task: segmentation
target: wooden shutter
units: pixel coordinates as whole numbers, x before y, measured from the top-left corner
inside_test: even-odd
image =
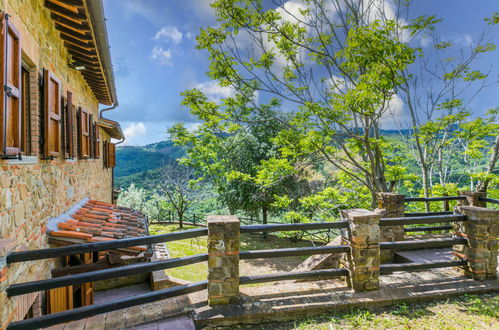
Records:
[[[60,81],[49,71],[44,69],[44,153],[46,157],[51,156],[58,157],[61,150],[61,114]]]
[[[90,148],[89,141],[89,130],[90,132],[89,123],[89,115],[87,111],[83,109],[80,109],[79,123],[80,127],[80,158],[89,158],[90,154],[89,153],[89,146]]]
[[[116,162],[115,159],[115,144],[109,142],[107,145],[108,146],[107,155],[107,166],[108,168],[115,167]]]
[[[64,138],[65,152],[65,158],[72,158],[75,156],[74,147],[74,139],[73,132],[74,134],[73,116],[74,110],[72,93],[69,90],[67,93],[67,104],[65,108],[64,117],[64,125],[65,127],[64,132],[65,140]]]
[[[0,49],[1,64],[3,69],[0,74],[1,87],[0,90],[1,97],[0,114],[0,148],[2,153],[9,155],[17,154],[21,152],[22,138],[22,133],[21,92],[21,45],[19,32],[15,29],[13,25],[5,19],[4,13],[1,14]]]

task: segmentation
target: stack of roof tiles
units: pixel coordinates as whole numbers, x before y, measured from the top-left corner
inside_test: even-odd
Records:
[[[146,219],[145,215],[132,209],[98,201],[90,200],[82,207],[77,210],[67,221],[57,223],[58,230],[49,233],[53,241],[68,241],[72,243],[97,242],[132,237],[137,237],[146,235]],[[138,246],[125,249],[140,252],[148,249],[142,246]]]

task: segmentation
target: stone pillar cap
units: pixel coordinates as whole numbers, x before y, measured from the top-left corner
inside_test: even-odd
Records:
[[[234,215],[211,215],[207,216],[207,222],[210,223],[220,222],[221,223],[238,223],[240,222],[238,217]]]

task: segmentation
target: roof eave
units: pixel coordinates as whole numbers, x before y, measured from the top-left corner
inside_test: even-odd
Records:
[[[112,63],[108,38],[103,5],[101,0],[87,0],[85,1],[93,31],[94,36],[100,57],[110,95],[112,99],[112,103],[106,105],[118,105],[117,93],[116,92],[115,81]]]

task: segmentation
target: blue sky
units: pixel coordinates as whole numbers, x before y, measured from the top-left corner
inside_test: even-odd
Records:
[[[195,48],[195,37],[201,27],[217,24],[208,0],[104,0],[105,11],[120,107],[106,114],[110,118],[121,123],[127,137],[126,143],[130,145],[142,145],[167,139],[166,129],[176,122],[183,122],[189,127],[193,127],[195,122],[186,109],[181,107],[181,92],[186,89],[196,87],[204,91],[214,98],[218,98],[230,95],[230,90],[219,87],[205,75],[209,64],[205,53]],[[464,47],[467,42],[476,38],[485,26],[482,19],[499,10],[499,0],[415,0],[410,16],[434,14],[445,20],[439,26],[441,36],[457,44],[462,43]],[[471,106],[476,115],[484,113],[486,109],[499,106],[499,87],[495,85],[482,93]],[[488,67],[499,59],[497,51],[481,61],[481,66]],[[499,28],[495,29],[492,41],[499,45]],[[498,68],[494,68],[493,74],[497,80]]]

